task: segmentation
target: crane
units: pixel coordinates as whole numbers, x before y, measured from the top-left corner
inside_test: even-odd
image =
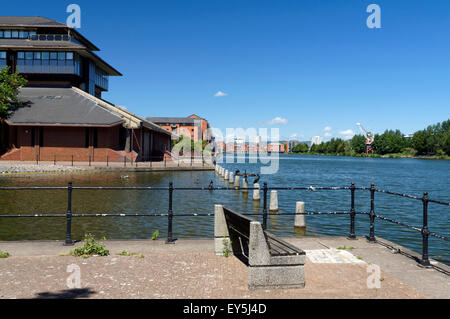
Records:
[[[368,154],[369,152],[372,153],[374,152],[372,146],[372,145],[374,141],[374,135],[372,132],[365,130],[361,123],[356,123],[356,124],[359,128],[363,134],[366,139],[365,148],[365,153]]]

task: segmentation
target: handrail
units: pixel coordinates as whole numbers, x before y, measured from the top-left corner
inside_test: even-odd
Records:
[[[211,185],[207,187],[174,187],[172,182],[168,187],[114,187],[92,186],[87,187],[73,186],[72,182],[69,182],[68,186],[46,187],[34,187],[30,186],[22,187],[0,187],[0,191],[16,191],[29,190],[33,191],[42,190],[64,190],[68,191],[68,208],[66,214],[0,214],[0,218],[36,218],[65,217],[67,230],[65,244],[68,245],[73,245],[71,224],[72,218],[107,217],[168,217],[168,232],[167,243],[172,243],[176,240],[172,237],[173,217],[213,216],[213,213],[173,213],[173,191],[212,191],[259,190],[263,190],[263,213],[242,214],[248,216],[263,216],[263,228],[267,230],[267,217],[272,215],[283,216],[310,215],[350,215],[350,231],[348,235],[348,239],[355,239],[355,219],[357,215],[367,215],[370,219],[370,224],[368,240],[373,243],[377,242],[375,235],[375,220],[377,219],[388,222],[422,233],[422,257],[419,264],[427,268],[432,267],[428,255],[428,238],[431,236],[446,241],[450,241],[450,238],[429,231],[428,226],[428,204],[432,203],[446,206],[450,206],[450,203],[430,199],[427,192],[421,197],[385,190],[377,189],[373,183],[370,188],[366,187],[357,187],[352,182],[350,187],[327,187],[311,186],[289,187],[269,187],[264,182],[263,189],[252,187],[245,188],[237,187],[212,187]],[[109,214],[72,214],[72,193],[75,189],[76,191],[97,190],[101,190],[122,191],[126,190],[141,191],[169,191],[169,208],[167,213]],[[302,191],[338,191],[342,190],[351,192],[351,206],[350,211],[336,211],[332,212],[308,211],[301,213],[291,213],[287,212],[279,213],[269,213],[267,209],[267,198],[269,190]],[[381,193],[422,201],[423,209],[423,223],[422,228],[414,226],[379,215],[375,213],[375,193]],[[365,212],[355,211],[355,195],[356,191],[370,191],[371,196],[370,201],[370,212]]]

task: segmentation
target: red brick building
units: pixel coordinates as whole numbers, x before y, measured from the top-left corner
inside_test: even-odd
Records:
[[[208,136],[208,129],[210,129],[210,126],[207,120],[198,116],[194,114],[188,117],[148,117],[147,120],[159,125],[162,128],[179,136],[184,136],[188,137],[195,142],[200,140],[207,141],[211,141],[211,136]]]

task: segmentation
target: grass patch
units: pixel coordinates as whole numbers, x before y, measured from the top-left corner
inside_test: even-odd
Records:
[[[144,256],[141,252],[140,254],[136,255],[136,257],[141,259],[145,257]]]
[[[134,253],[132,253],[127,251],[123,251],[117,255],[122,256],[132,256],[136,254]]]
[[[342,246],[344,247],[339,247],[336,249],[341,250],[347,250],[351,251],[355,249],[354,247],[350,247]]]
[[[93,235],[89,234],[88,234],[86,235],[85,236],[85,242],[83,246],[75,248],[74,250],[69,253],[72,255],[78,257],[88,258],[95,255],[98,256],[108,256],[109,254],[109,250],[105,248],[103,244],[96,242],[96,241]]]
[[[6,258],[10,257],[10,254],[7,252],[0,251],[0,258]]]
[[[152,235],[152,240],[156,240],[159,236],[159,230],[156,230]]]
[[[230,254],[232,250],[231,245],[231,240],[227,239],[224,239],[223,242],[223,256],[225,257],[229,257]]]

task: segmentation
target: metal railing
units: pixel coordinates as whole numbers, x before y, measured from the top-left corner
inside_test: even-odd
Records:
[[[138,156],[128,155],[122,155],[118,154],[113,156],[108,155],[104,156],[82,155],[65,155],[59,156],[55,154],[53,155],[36,155],[34,161],[24,161],[26,162],[33,163],[37,165],[51,165],[55,166],[59,164],[61,165],[68,166],[110,167],[141,168],[168,167],[188,167],[213,165],[209,158],[201,156],[195,156],[185,157],[181,156],[177,158],[169,158],[163,155],[157,156],[146,156],[144,159]]]
[[[446,241],[450,241],[448,237],[431,232],[428,227],[428,211],[430,203],[446,206],[450,206],[450,203],[430,199],[425,191],[422,197],[415,196],[377,189],[373,183],[370,187],[356,187],[354,183],[347,187],[269,187],[265,181],[262,188],[247,187],[245,190],[259,190],[263,192],[263,213],[246,213],[242,215],[253,216],[262,216],[263,229],[267,229],[267,220],[269,215],[284,216],[307,215],[346,215],[350,216],[348,239],[356,239],[355,228],[355,220],[357,215],[364,215],[369,216],[369,230],[366,238],[371,243],[377,242],[375,235],[375,220],[378,219],[422,233],[422,256],[418,261],[420,265],[427,268],[432,267],[429,258],[429,240],[430,236]],[[73,245],[72,232],[72,218],[102,217],[167,217],[167,238],[166,243],[174,243],[173,226],[174,217],[185,217],[214,216],[214,213],[208,213],[174,214],[173,205],[173,191],[227,191],[244,190],[240,187],[213,187],[210,183],[209,187],[174,187],[172,182],[166,187],[75,187],[70,181],[67,187],[0,187],[0,191],[29,190],[67,190],[67,210],[65,214],[44,214],[12,215],[0,214],[0,218],[44,218],[57,217],[66,218],[66,236],[64,245]],[[121,191],[125,190],[144,191],[168,191],[168,208],[167,213],[151,214],[146,213],[138,214],[72,214],[72,195],[73,191],[102,190]],[[302,213],[270,213],[267,209],[267,199],[269,190],[292,191],[351,191],[350,211],[336,211],[332,212],[306,211]],[[422,228],[416,227],[376,214],[375,209],[375,193],[382,193],[414,200],[422,201]],[[356,191],[370,191],[370,212],[356,211],[355,204]]]

